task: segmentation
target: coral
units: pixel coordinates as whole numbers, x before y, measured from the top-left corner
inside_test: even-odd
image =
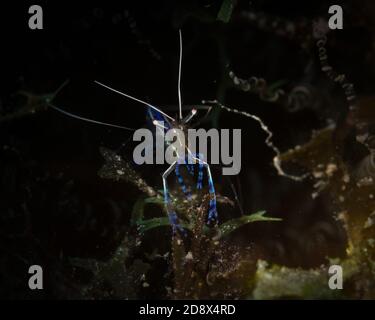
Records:
[[[70,258],[70,264],[75,268],[82,268],[86,270],[91,271],[92,275],[91,279],[88,284],[83,285],[81,289],[81,293],[85,299],[99,298],[104,299],[110,298],[115,299],[136,299],[138,296],[138,292],[141,286],[146,286],[145,276],[150,268],[150,265],[138,259],[134,259],[130,264],[128,261],[132,256],[136,240],[130,236],[128,234],[110,258],[104,262],[98,261],[94,259]]]
[[[193,197],[191,201],[181,201],[177,195],[172,196],[172,201],[180,215],[184,218],[181,226],[190,232],[190,236],[173,233],[171,244],[172,270],[174,282],[171,298],[178,299],[194,298],[192,299],[211,298],[217,296],[223,283],[227,287],[225,296],[243,296],[247,289],[244,271],[248,272],[247,264],[254,265],[255,259],[242,260],[239,256],[238,250],[228,250],[227,238],[233,232],[244,225],[258,221],[278,221],[282,219],[265,217],[263,211],[250,215],[246,215],[209,227],[206,223],[206,215],[210,195],[204,194]],[[138,233],[142,238],[148,231],[162,227],[170,227],[168,216],[145,219],[145,208],[150,204],[155,204],[165,210],[163,198],[137,174],[126,161],[112,151],[102,148],[101,152],[106,162],[99,172],[100,176],[118,181],[122,179],[133,184],[141,191],[146,194],[147,198],[140,197],[134,205],[130,224],[135,227]],[[232,284],[232,277],[240,279],[235,281],[238,285],[243,281],[240,287]],[[219,203],[225,203],[227,199],[218,195]],[[104,271],[111,267],[113,262],[105,264]],[[252,251],[247,249],[245,251],[247,256]],[[218,260],[219,255],[221,268],[218,268]],[[232,251],[232,254],[223,254],[228,251]],[[238,277],[238,270],[242,271]]]
[[[284,161],[297,163],[312,173],[312,179],[316,191],[311,196],[315,198],[323,194],[330,195],[332,206],[331,210],[336,216],[337,220],[343,224],[347,232],[348,239],[347,254],[345,258],[329,259],[326,264],[316,269],[307,270],[290,268],[274,265],[268,267],[266,262],[259,261],[255,278],[256,284],[252,295],[254,299],[297,298],[313,299],[338,298],[375,299],[375,283],[374,244],[375,230],[373,220],[375,205],[373,193],[375,192],[374,185],[363,185],[357,181],[348,167],[337,154],[333,139],[333,128],[328,128],[316,133],[310,142],[286,153],[281,156]],[[342,266],[344,278],[344,290],[330,290],[328,286],[329,266],[334,264]]]

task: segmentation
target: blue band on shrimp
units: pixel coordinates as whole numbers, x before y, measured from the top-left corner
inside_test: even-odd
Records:
[[[203,161],[199,161],[198,164],[198,172],[197,189],[199,190],[203,188],[203,173],[204,165]],[[197,154],[196,157],[199,160],[203,160],[203,155],[201,154]]]
[[[208,185],[209,193],[211,194],[215,194],[215,190],[213,181],[210,171],[208,174]]]
[[[209,204],[208,218],[208,222],[209,222],[216,220],[216,222],[218,217],[217,213],[216,200],[216,195],[213,181],[212,177],[211,172],[208,166],[207,167],[208,177],[209,193],[211,198]]]
[[[208,218],[208,223],[212,222],[213,221],[217,221],[218,216],[217,212],[216,203],[216,199],[211,199],[209,203]]]
[[[184,182],[184,180],[181,174],[179,169],[181,164],[179,163],[177,163],[175,169],[175,173],[179,183],[182,190],[182,191],[186,197],[190,200],[192,199],[192,195],[191,194],[188,190]]]
[[[187,163],[186,165],[187,167],[188,173],[193,176],[194,176],[195,171],[194,169],[195,165],[193,164]]]
[[[173,212],[170,212],[168,216],[169,216],[169,221],[172,227],[173,233],[175,234],[177,230],[181,232],[185,237],[186,235],[186,230],[179,224],[177,215],[175,211],[171,211]]]

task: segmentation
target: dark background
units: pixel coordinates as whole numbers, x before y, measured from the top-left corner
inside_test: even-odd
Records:
[[[336,121],[347,113],[344,96],[321,73],[314,44],[303,48],[301,39],[285,39],[238,18],[239,11],[250,10],[295,21],[311,20],[317,16],[326,16],[330,1],[271,1],[238,1],[230,22],[226,24],[216,19],[222,1],[115,1],[111,3],[47,1],[36,1],[44,9],[44,30],[28,29],[28,3],[20,1],[13,7],[8,4],[1,4],[1,56],[0,117],[16,114],[24,102],[17,92],[23,90],[36,96],[53,92],[68,78],[69,83],[53,101],[56,105],[70,112],[101,121],[137,128],[145,125],[145,108],[95,85],[94,80],[101,81],[158,106],[177,106],[178,28],[182,28],[184,45],[182,92],[184,104],[199,104],[202,99],[219,99],[227,105],[251,112],[261,117],[274,133],[274,142],[282,150],[307,142],[313,130],[325,127],[330,120]],[[92,258],[104,262],[117,247],[129,226],[130,211],[139,193],[132,185],[99,178],[97,173],[104,161],[99,152],[99,146],[117,149],[131,136],[129,132],[99,126],[69,118],[51,109],[0,121],[0,298],[73,298],[78,296],[76,282],[85,281],[86,273],[72,278],[68,257]],[[327,256],[343,256],[345,246],[345,234],[329,212],[326,198],[311,199],[312,185],[307,182],[302,184],[278,177],[271,164],[273,154],[264,144],[265,135],[254,121],[223,112],[216,114],[216,121],[206,122],[204,127],[243,128],[242,171],[232,182],[241,194],[243,208],[247,214],[264,209],[269,215],[284,218],[282,223],[248,225],[235,232],[233,242],[254,244],[269,261],[292,266],[313,267],[322,264]],[[370,1],[344,1],[344,30],[331,32],[330,56],[336,67],[351,77],[360,96],[371,94],[374,88],[373,39],[372,19],[375,11]],[[299,83],[308,83],[316,88],[322,101],[317,108],[304,108],[292,113],[281,105],[261,101],[257,95],[243,92],[231,87],[227,76],[230,69],[243,78],[262,77],[271,83],[284,79],[289,86]],[[171,231],[164,229],[149,235],[137,253],[137,258],[146,259],[144,254],[158,247],[161,252],[167,250]],[[153,266],[149,276],[152,289],[140,289],[139,298],[164,297],[166,293],[158,279],[167,268],[166,262]],[[45,290],[33,293],[27,288],[28,267],[33,264],[41,264],[45,271]],[[150,170],[138,169],[157,190],[161,188],[161,167]],[[229,181],[222,178],[216,171],[215,177],[220,192],[232,197]],[[239,215],[238,210],[223,213],[219,211],[220,220]],[[130,157],[130,148],[121,151]],[[113,202],[121,214],[116,216]],[[152,237],[158,237],[157,245]]]

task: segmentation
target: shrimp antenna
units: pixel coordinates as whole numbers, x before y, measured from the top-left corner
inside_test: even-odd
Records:
[[[67,79],[57,88],[58,89],[54,91],[56,92],[53,92],[52,96],[54,97],[55,96],[68,84],[70,80],[68,79]]]
[[[182,36],[181,29],[179,29],[179,37],[180,49],[179,62],[178,81],[178,90],[179,108],[179,115],[181,121],[182,119],[182,111],[181,92],[181,80],[182,62]]]
[[[135,131],[135,129],[113,124],[102,122],[87,118],[76,115],[66,111],[56,106],[51,103],[48,103],[49,107],[63,114],[76,119],[92,123],[120,129],[122,129],[130,131]]]
[[[46,104],[51,108],[67,116],[80,120],[96,124],[98,124],[111,127],[116,128],[122,129],[130,131],[135,131],[135,129],[113,124],[102,122],[87,118],[76,115],[72,113],[66,111],[54,105],[50,102]],[[48,101],[54,100],[53,99],[69,82],[69,78],[52,94],[53,98]]]
[[[104,87],[110,90],[126,97],[133,100],[138,102],[151,108],[155,110],[163,115],[173,121],[175,121],[175,119],[165,113],[156,107],[146,102],[129,95],[122,92],[114,89],[100,82],[95,80],[94,82],[99,85]]]

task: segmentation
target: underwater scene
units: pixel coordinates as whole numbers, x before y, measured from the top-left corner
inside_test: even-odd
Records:
[[[0,299],[15,300],[309,300],[375,299],[375,2],[370,0],[316,1],[227,0],[78,2],[37,0],[2,4],[0,90]]]

